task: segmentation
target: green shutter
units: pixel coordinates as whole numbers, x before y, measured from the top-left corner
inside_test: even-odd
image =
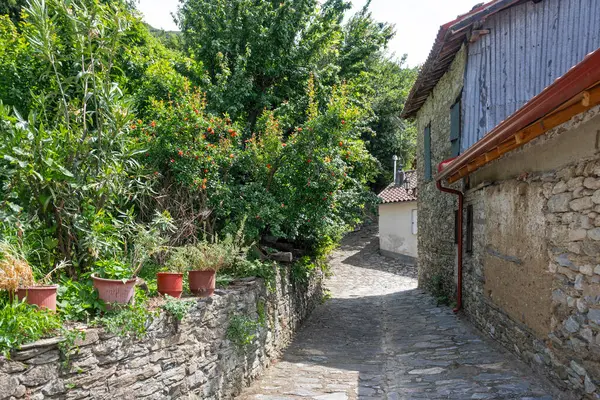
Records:
[[[459,99],[451,108],[450,113],[451,120],[450,135],[452,157],[457,157],[460,153],[460,145],[461,123],[461,116],[460,109],[461,103]]]
[[[431,159],[431,129],[430,125],[427,125],[424,132],[424,176],[426,180],[432,180]]]

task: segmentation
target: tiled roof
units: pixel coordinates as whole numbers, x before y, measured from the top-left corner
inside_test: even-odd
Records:
[[[408,192],[405,184],[397,185],[394,182],[384,189],[378,196],[382,201],[382,203],[388,203],[412,201],[417,201],[417,176],[416,171],[412,170],[410,171],[405,171],[405,178],[408,182]]]

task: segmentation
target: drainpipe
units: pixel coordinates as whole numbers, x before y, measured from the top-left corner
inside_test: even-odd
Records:
[[[462,277],[463,261],[462,263],[463,255],[463,204],[464,196],[461,191],[445,187],[442,186],[441,180],[436,180],[436,186],[440,191],[456,195],[458,196],[458,219],[457,223],[458,227],[458,243],[457,272],[458,276],[457,283],[457,304],[453,311],[456,313],[462,309]],[[441,162],[438,166],[438,173],[441,172],[443,164],[447,164],[454,159],[449,159]]]

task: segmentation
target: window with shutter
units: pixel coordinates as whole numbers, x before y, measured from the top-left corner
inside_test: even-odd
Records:
[[[450,133],[451,149],[452,157],[457,157],[460,153],[460,146],[461,124],[461,113],[460,111],[461,107],[461,103],[460,98],[450,109],[451,124],[450,129]]]
[[[424,138],[424,176],[425,180],[432,180],[431,159],[431,128],[430,124],[425,127]]]

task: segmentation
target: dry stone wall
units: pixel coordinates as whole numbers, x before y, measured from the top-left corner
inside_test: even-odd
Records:
[[[164,313],[153,321],[145,338],[141,340],[124,339],[107,333],[100,329],[87,329],[85,340],[79,344],[77,353],[66,363],[59,349],[59,338],[45,340],[24,346],[8,360],[0,357],[0,399],[218,399],[231,398],[269,366],[287,344],[296,330],[321,298],[320,276],[316,276],[306,285],[292,283],[287,272],[279,272],[275,290],[268,290],[263,281],[258,279],[240,281],[207,299],[193,299],[193,306],[182,322],[177,324]],[[227,338],[227,330],[232,319],[236,314],[257,322],[264,315],[264,325],[259,324],[251,344],[242,347]]]

